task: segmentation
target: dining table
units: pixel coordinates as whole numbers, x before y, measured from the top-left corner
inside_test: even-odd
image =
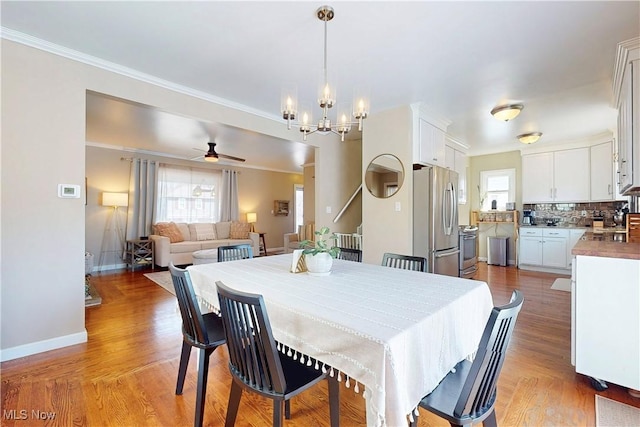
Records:
[[[493,305],[490,291],[486,282],[336,259],[329,275],[319,276],[304,272],[292,273],[292,253],[234,261],[187,266],[195,292],[202,303],[214,312],[219,310],[216,286],[217,280],[236,290],[263,295],[278,350],[316,369],[327,370],[352,392],[362,394],[365,400],[367,426],[405,427],[416,413],[421,398],[430,393],[458,362],[474,355]]]

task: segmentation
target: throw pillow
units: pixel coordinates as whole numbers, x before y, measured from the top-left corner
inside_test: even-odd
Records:
[[[230,233],[229,237],[232,239],[248,239],[249,237],[250,224],[241,222],[232,222],[230,228]]]
[[[177,226],[173,221],[169,223],[157,223],[155,227],[157,232],[160,236],[168,237],[170,239],[170,243],[175,243],[184,241],[182,234]]]
[[[216,239],[216,233],[214,227],[212,223],[196,223],[192,224],[195,231],[196,241],[212,240]]]
[[[219,222],[215,224],[216,234],[218,239],[228,239],[230,235],[230,227],[231,223],[232,222],[229,221],[225,222]]]

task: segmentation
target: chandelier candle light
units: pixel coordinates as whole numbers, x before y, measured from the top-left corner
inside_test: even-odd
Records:
[[[313,123],[310,110],[304,109],[300,113],[301,119],[297,123],[298,112],[297,91],[295,87],[285,88],[282,93],[281,108],[283,117],[287,122],[288,130],[295,126],[303,133],[303,140],[306,140],[307,135],[317,132],[325,133],[330,132],[340,135],[343,142],[345,134],[351,130],[352,125],[358,124],[358,130],[362,131],[363,120],[367,117],[369,110],[369,99],[364,93],[356,94],[353,105],[342,106],[338,107],[338,119],[334,124],[329,117],[329,109],[333,107],[336,102],[335,88],[329,85],[327,74],[327,23],[334,18],[334,9],[326,5],[317,9],[316,14],[318,19],[324,22],[324,58],[322,78],[318,99],[318,103],[322,110],[322,117],[317,124]],[[357,121],[352,121],[352,115]]]

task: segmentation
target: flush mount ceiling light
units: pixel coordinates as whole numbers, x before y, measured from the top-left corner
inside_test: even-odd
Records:
[[[504,121],[508,121],[513,119],[519,115],[521,111],[524,107],[522,104],[510,104],[508,105],[504,105],[498,106],[492,109],[491,113],[496,119]]]
[[[519,135],[517,137],[520,141],[521,142],[525,144],[532,144],[538,141],[542,135],[542,133],[540,132],[529,132],[531,133],[527,133]]]
[[[362,132],[362,122],[367,117],[369,110],[369,98],[363,93],[356,93],[353,105],[346,104],[338,106],[337,122],[333,123],[329,117],[329,110],[336,102],[335,87],[329,85],[327,74],[327,23],[334,18],[335,13],[332,7],[324,5],[317,9],[316,14],[318,19],[324,22],[324,59],[321,82],[317,101],[322,110],[322,117],[315,125],[312,118],[311,111],[303,109],[298,111],[297,89],[293,86],[282,90],[281,109],[283,118],[287,121],[288,130],[295,125],[303,134],[303,139],[306,140],[307,135],[317,132],[339,134],[343,142],[345,134],[351,130],[351,126],[357,124],[358,130]],[[352,121],[351,116],[357,120]]]

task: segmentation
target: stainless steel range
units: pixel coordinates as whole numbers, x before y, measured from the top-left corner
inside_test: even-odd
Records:
[[[459,251],[460,249],[459,258],[459,277],[464,278],[473,278],[477,271],[477,244],[476,246],[478,226],[459,226]]]

